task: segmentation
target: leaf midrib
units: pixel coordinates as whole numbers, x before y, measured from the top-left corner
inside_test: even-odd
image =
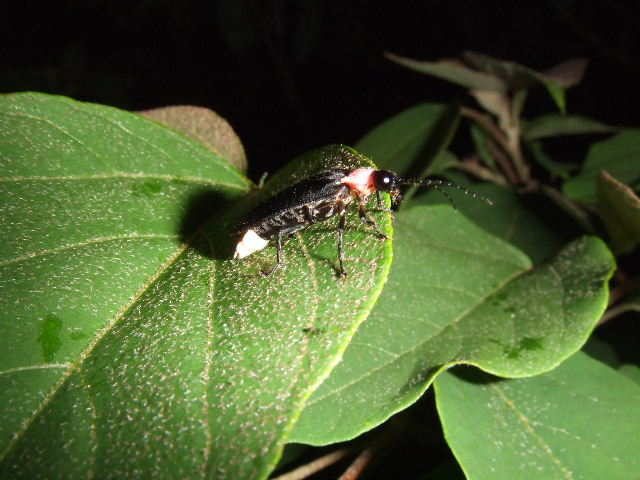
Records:
[[[245,186],[234,183],[211,179],[203,177],[137,172],[116,172],[109,173],[102,173],[90,175],[29,176],[0,177],[0,182],[45,181],[80,181],[118,179],[147,179],[171,181],[178,181],[186,183],[192,183],[209,186],[219,186],[242,191],[246,191],[246,185],[250,185],[245,180]]]
[[[56,247],[31,252],[12,258],[0,261],[0,267],[28,260],[42,256],[52,254],[56,254],[70,249],[81,248],[101,243],[105,243],[113,241],[145,239],[175,239],[180,238],[180,235],[174,234],[163,234],[151,233],[145,234],[131,233],[131,234],[107,236],[103,237],[96,237],[68,244],[60,245]]]
[[[512,410],[525,429],[540,446],[545,453],[551,460],[553,464],[557,467],[565,478],[569,480],[573,478],[571,471],[564,466],[560,460],[554,455],[553,450],[547,442],[539,435],[537,433],[528,417],[518,409],[513,401],[507,397],[506,393],[495,384],[490,384],[490,388],[495,391],[498,397],[503,401],[506,406]]]

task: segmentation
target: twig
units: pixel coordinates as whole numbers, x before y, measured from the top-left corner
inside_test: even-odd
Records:
[[[528,168],[520,150],[519,141],[511,141],[503,131],[492,121],[490,117],[478,111],[468,107],[461,107],[460,112],[461,115],[474,121],[488,132],[490,135],[510,157],[512,165],[505,161],[504,156],[501,160],[498,156],[496,158],[507,177],[512,184],[527,183],[529,179]]]
[[[362,473],[374,457],[375,453],[380,449],[373,444],[364,449],[349,466],[345,472],[340,476],[338,480],[356,480]]]
[[[610,320],[626,312],[631,311],[640,311],[640,308],[636,305],[628,303],[622,303],[611,308],[605,312],[597,324],[598,327],[606,323]]]
[[[501,170],[505,175],[508,180],[512,185],[516,185],[520,183],[518,176],[512,165],[504,152],[498,148],[494,142],[490,138],[486,143],[487,148],[496,161],[499,166]]]
[[[600,326],[619,315],[628,311],[640,311],[639,301],[623,301],[618,303],[630,293],[640,289],[640,275],[630,279],[623,270],[619,269],[614,273],[614,278],[617,283],[616,287],[611,288],[609,298],[608,306],[610,307],[603,315],[596,326]]]
[[[504,186],[508,185],[506,178],[496,169],[495,171],[487,168],[480,164],[476,158],[466,158],[457,163],[454,167],[470,174],[481,180],[489,181],[496,184]]]
[[[462,116],[473,120],[481,126],[502,146],[505,151],[509,151],[511,148],[507,137],[501,129],[486,115],[476,110],[464,106],[459,110]]]
[[[559,191],[549,185],[541,185],[540,191],[550,199],[572,218],[586,231],[593,235],[596,230],[588,215],[577,202],[565,196]]]
[[[610,291],[609,305],[613,305],[615,304],[629,293],[636,290],[640,289],[640,276],[629,278],[625,275],[619,270],[615,274],[618,280],[618,285]]]
[[[337,462],[353,451],[350,447],[343,449],[337,450],[310,462],[282,475],[273,478],[270,480],[302,480],[307,478],[317,472]]]
[[[380,435],[365,448],[361,452],[339,478],[338,480],[356,480],[376,456],[378,452],[391,443],[405,430],[407,422],[401,414],[390,420],[388,426],[381,435]]]

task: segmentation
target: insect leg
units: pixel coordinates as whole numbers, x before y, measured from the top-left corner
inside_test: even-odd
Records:
[[[282,252],[282,231],[279,231],[276,238],[277,258],[275,264],[270,268],[268,270],[260,269],[260,274],[266,277],[271,275],[276,269],[279,265],[281,261],[282,255],[281,250]]]
[[[260,269],[260,274],[263,276],[270,276],[277,268],[280,264],[282,260],[282,238],[290,234],[294,233],[303,227],[299,225],[295,225],[290,227],[284,228],[278,231],[276,238],[277,257],[276,262],[272,267],[267,270]]]
[[[366,213],[365,204],[361,197],[359,200],[358,212],[360,220],[375,231],[381,240],[387,239],[387,236],[382,233],[377,226],[374,221],[368,218]]]

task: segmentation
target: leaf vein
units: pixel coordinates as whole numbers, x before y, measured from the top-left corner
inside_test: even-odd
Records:
[[[381,363],[371,370],[355,378],[336,389],[319,396],[312,401],[308,402],[307,406],[311,405],[320,401],[329,396],[334,395],[350,387],[365,378],[385,368],[398,358],[414,353],[417,349],[433,339],[447,328],[455,326],[464,318],[481,304],[488,298],[518,276],[524,272],[519,271],[508,277],[500,284],[483,296],[479,297],[479,301],[472,305],[465,311],[460,313],[459,316],[430,335],[402,352],[398,353],[395,358]]]
[[[127,178],[136,179],[150,179],[172,181],[181,181],[187,183],[192,183],[225,187],[230,189],[245,190],[245,187],[234,183],[200,177],[164,174],[156,174],[141,172],[116,172],[90,175],[71,175],[49,176],[28,176],[0,177],[0,182],[44,181],[80,181]],[[244,184],[248,185],[246,180]]]
[[[0,261],[0,267],[32,259],[36,257],[59,253],[66,250],[88,246],[100,243],[104,243],[112,241],[135,239],[146,239],[161,238],[172,239],[179,238],[179,235],[167,234],[139,234],[135,233],[133,234],[108,236],[106,237],[97,237],[73,243],[67,244],[52,248],[25,254],[18,257]]]
[[[0,372],[0,376],[12,374],[17,372],[44,369],[68,368],[72,364],[68,363],[57,363],[55,364],[51,363],[49,364],[45,364],[24,366],[11,368]]]
[[[102,329],[97,332],[93,339],[81,353],[76,361],[71,363],[58,381],[51,389],[32,413],[30,417],[23,421],[20,429],[15,432],[5,448],[0,454],[0,464],[2,462],[34,422],[69,380],[72,374],[78,369],[89,356],[105,335],[107,335],[124,316],[141,297],[153,284],[187,249],[190,245],[190,242],[185,242],[180,246],[140,288],[131,298],[105,325]]]
[[[22,117],[28,118],[35,121],[45,123],[49,125],[54,129],[59,131],[81,146],[89,152],[99,160],[101,159],[98,153],[93,150],[87,145],[78,138],[77,138],[65,129],[60,126],[53,123],[50,119],[36,116],[28,114],[24,112],[20,112],[2,111],[0,114],[9,116]]]
[[[539,435],[538,435],[533,427],[532,423],[527,416],[519,410],[517,408],[512,400],[508,398],[506,394],[494,383],[489,385],[504,402],[513,411],[524,426],[527,431],[535,440],[547,455],[558,468],[566,479],[572,479],[573,475],[554,454],[552,449],[548,443]]]

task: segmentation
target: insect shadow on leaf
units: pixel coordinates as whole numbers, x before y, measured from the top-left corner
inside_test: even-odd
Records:
[[[229,197],[220,191],[210,189],[195,193],[188,200],[182,217],[178,226],[178,234],[181,242],[186,243],[192,248],[205,257],[213,259],[228,259],[232,257],[234,245],[231,239],[226,240],[229,235],[214,235],[220,238],[221,242],[215,241],[216,249],[211,249],[211,242],[207,240],[206,236],[211,236],[212,232],[216,231],[216,221],[228,208],[232,201]]]

